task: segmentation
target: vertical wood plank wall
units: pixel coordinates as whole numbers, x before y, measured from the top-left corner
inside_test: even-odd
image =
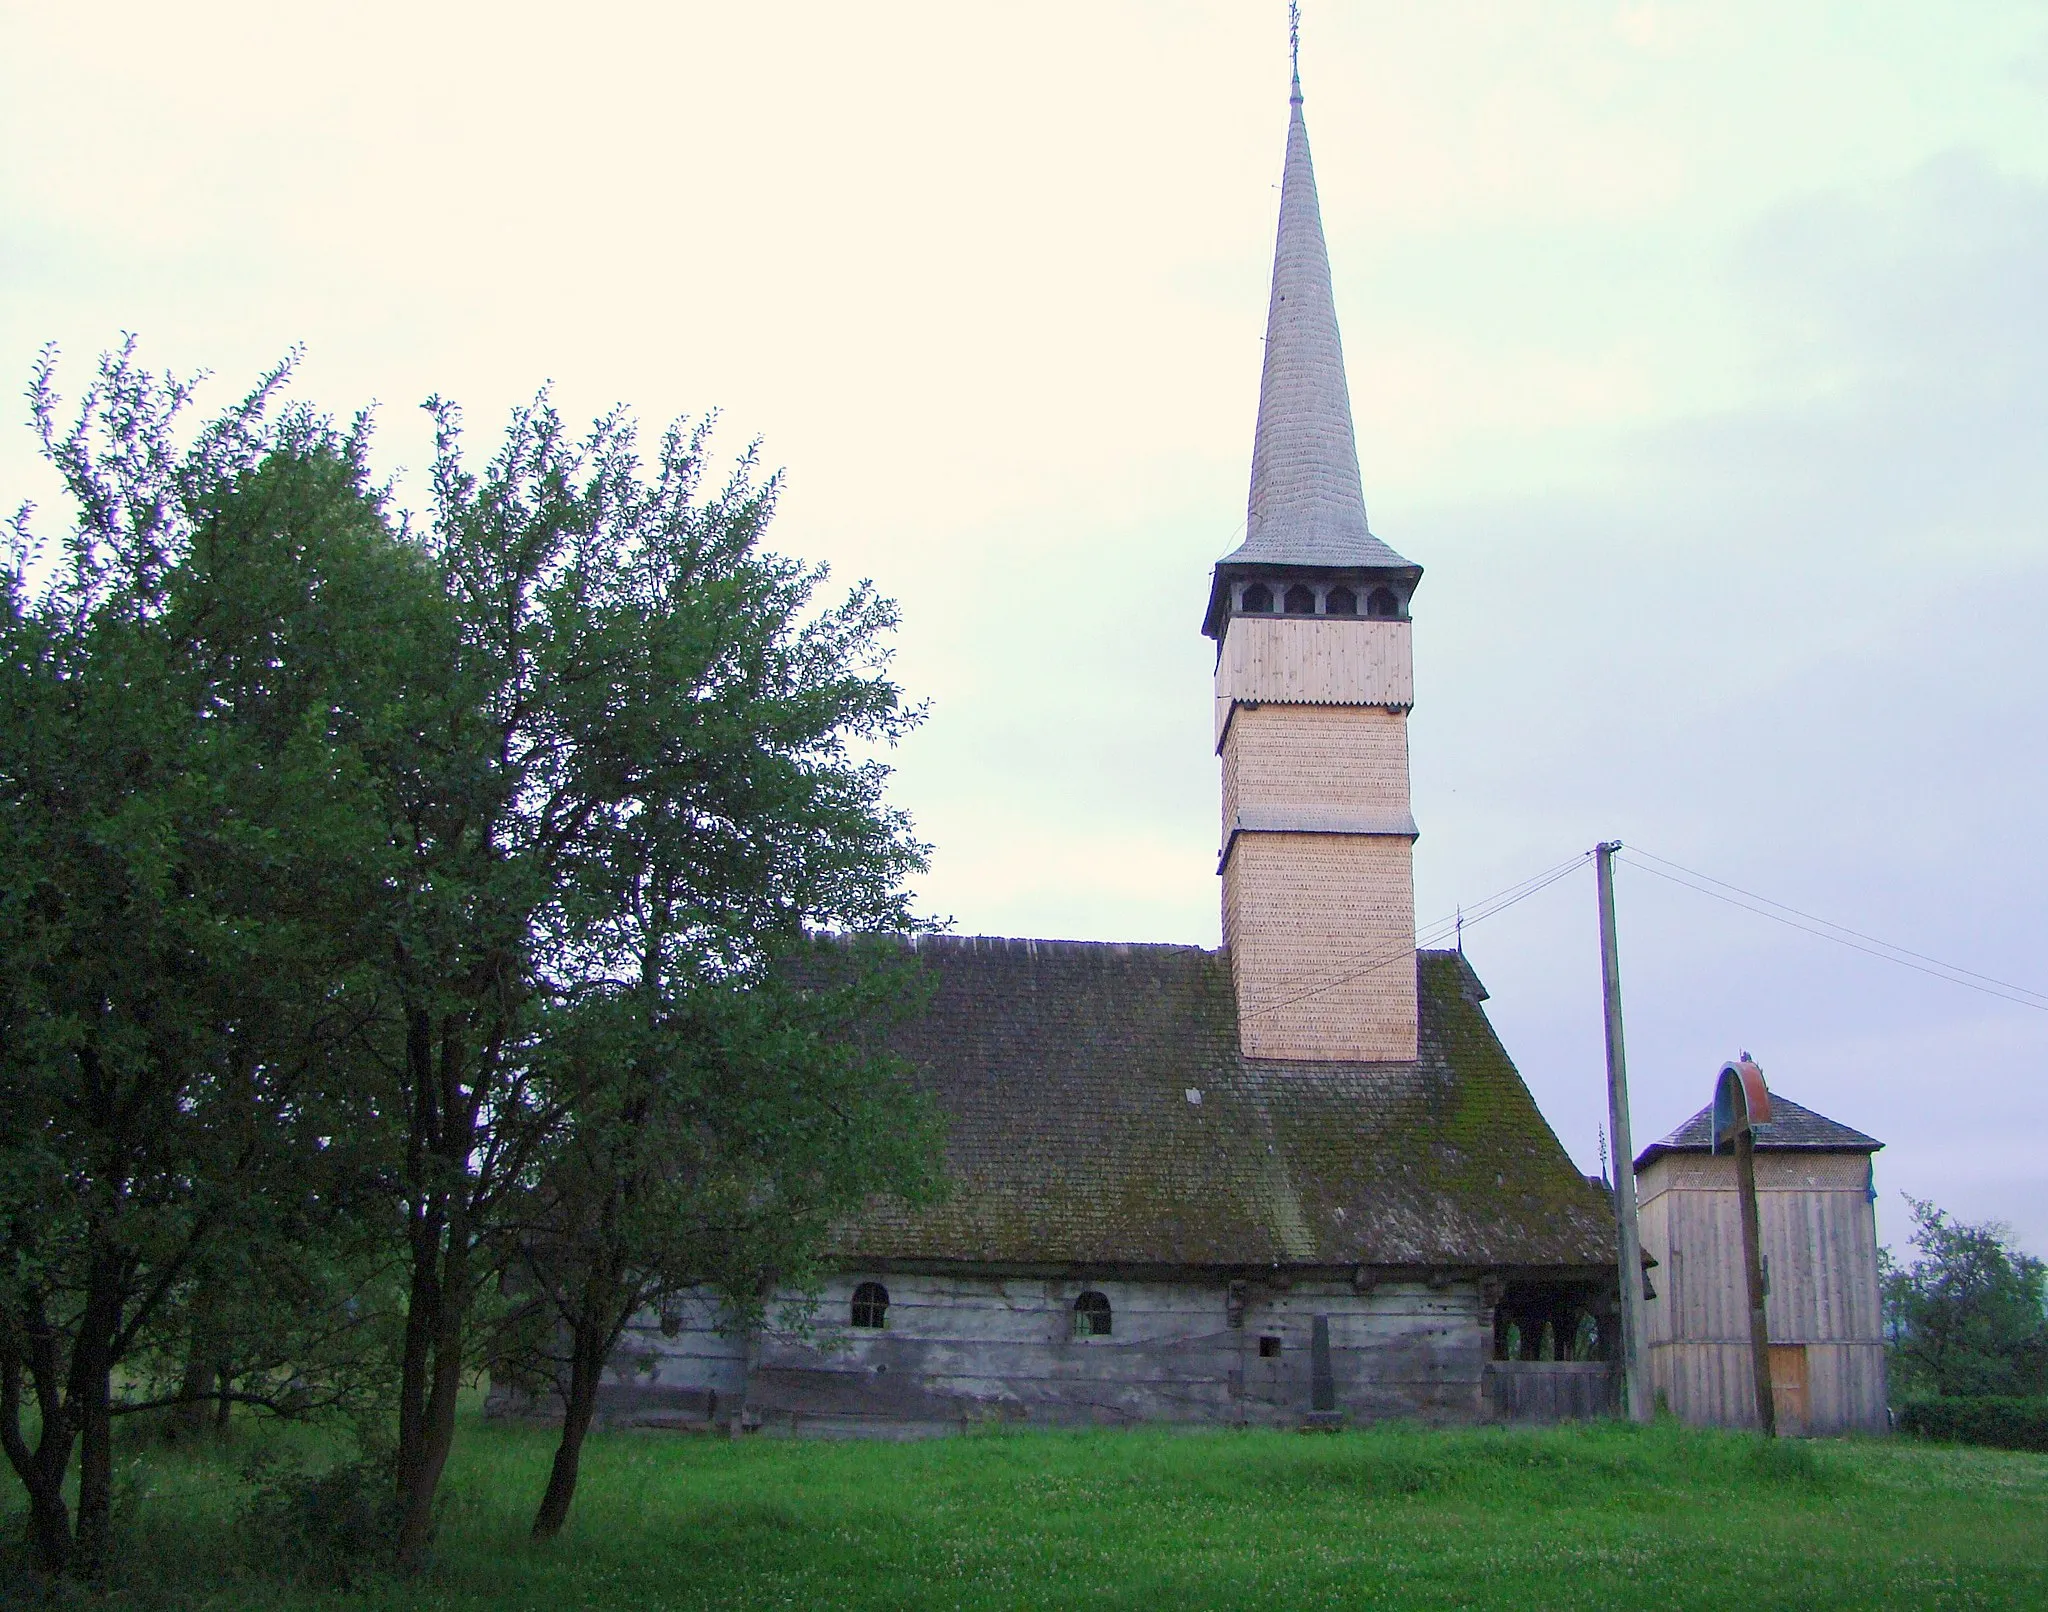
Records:
[[[1773,1345],[1804,1346],[1810,1416],[1805,1432],[1885,1431],[1889,1423],[1878,1289],[1874,1211],[1866,1193],[1867,1159],[1863,1154],[1763,1151],[1756,1158],[1762,1252],[1769,1262],[1768,1329]],[[1651,1278],[1659,1296],[1645,1307],[1653,1381],[1676,1416],[1699,1425],[1755,1426],[1738,1198],[1732,1157],[1667,1153],[1638,1177],[1643,1246],[1659,1263]]]
[[[1345,704],[1407,708],[1413,705],[1412,624],[1406,620],[1232,616],[1219,651],[1215,685],[1217,746],[1221,747],[1234,702]]]

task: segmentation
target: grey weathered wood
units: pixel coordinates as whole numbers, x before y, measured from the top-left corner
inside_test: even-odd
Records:
[[[1867,1195],[1867,1160],[1859,1154],[1796,1154],[1764,1150],[1755,1155],[1760,1248],[1771,1264],[1765,1311],[1770,1343],[1807,1346],[1810,1433],[1885,1432],[1888,1422],[1874,1211]],[[1740,1210],[1735,1161],[1727,1155],[1672,1154],[1654,1161],[1641,1175],[1643,1244],[1657,1262],[1657,1299],[1646,1306],[1652,1380],[1675,1414],[1694,1425],[1757,1426],[1741,1246]]]
[[[770,1304],[771,1325],[750,1341],[719,1333],[717,1304],[705,1293],[671,1306],[672,1336],[651,1315],[636,1318],[607,1372],[601,1411],[609,1422],[705,1426],[741,1414],[772,1429],[819,1434],[927,1432],[1000,1421],[1050,1424],[1171,1420],[1299,1426],[1318,1400],[1313,1364],[1316,1319],[1326,1318],[1331,1408],[1353,1422],[1395,1417],[1454,1422],[1480,1420],[1493,1320],[1474,1283],[1382,1282],[1361,1293],[1347,1277],[1242,1285],[1240,1325],[1232,1326],[1229,1280],[1171,1282],[887,1274],[887,1326],[878,1331],[848,1326],[851,1294],[863,1274],[850,1272],[824,1284],[807,1332],[790,1325],[796,1314]],[[1073,1299],[1089,1289],[1109,1296],[1114,1324],[1107,1338],[1073,1334]],[[547,1413],[500,1392],[492,1400],[497,1410]],[[1260,1356],[1260,1338],[1279,1339],[1278,1355]]]
[[[1654,1409],[1646,1347],[1641,1255],[1635,1180],[1628,1163],[1634,1158],[1624,1043],[1612,863],[1619,842],[1603,842],[1596,847],[1596,862],[1610,1130],[1616,1162],[1613,1189],[1616,1219],[1621,1361],[1628,1414],[1636,1421],[1649,1421]]]
[[[1613,1366],[1603,1362],[1495,1362],[1488,1363],[1485,1374],[1485,1397],[1489,1419],[1540,1423],[1607,1418],[1617,1414],[1620,1380]]]

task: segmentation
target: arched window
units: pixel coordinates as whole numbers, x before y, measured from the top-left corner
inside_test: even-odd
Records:
[[[1273,599],[1271,590],[1264,583],[1254,583],[1244,588],[1242,596],[1242,610],[1246,613],[1270,613],[1273,608]]]
[[[1368,599],[1368,615],[1377,618],[1396,618],[1399,613],[1399,603],[1396,595],[1391,588],[1381,587],[1373,590]]]
[[[1315,610],[1315,599],[1313,591],[1305,585],[1297,584],[1287,588],[1284,600],[1285,612],[1289,614],[1313,614]]]
[[[1112,1331],[1112,1308],[1105,1294],[1091,1290],[1082,1293],[1075,1302],[1073,1316],[1074,1333],[1076,1337],[1109,1336]]]
[[[889,1297],[886,1288],[878,1282],[868,1281],[859,1284],[854,1291],[851,1303],[851,1325],[856,1328],[873,1329],[884,1329]]]
[[[1358,612],[1357,595],[1349,587],[1338,586],[1330,589],[1326,596],[1325,613],[1334,616],[1355,616]]]

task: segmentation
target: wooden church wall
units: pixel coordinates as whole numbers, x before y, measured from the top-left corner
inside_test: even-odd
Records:
[[[897,1435],[1000,1423],[1060,1425],[1157,1421],[1296,1426],[1311,1406],[1311,1339],[1315,1316],[1327,1316],[1336,1402],[1353,1422],[1393,1417],[1467,1423],[1480,1418],[1492,1323],[1474,1285],[1387,1284],[1361,1295],[1346,1282],[1297,1282],[1285,1291],[1249,1289],[1236,1327],[1226,1284],[882,1274],[890,1298],[885,1329],[877,1331],[846,1325],[857,1272],[826,1284],[811,1339],[773,1328],[750,1342],[719,1335],[715,1304],[701,1297],[661,1318],[644,1315],[630,1328],[609,1369],[599,1413],[615,1425],[705,1426],[739,1414],[771,1431]],[[1074,1336],[1073,1302],[1085,1288],[1104,1293],[1113,1306],[1108,1337]],[[512,1395],[496,1394],[494,1409],[520,1410]],[[1261,1338],[1278,1339],[1277,1353],[1261,1354]]]

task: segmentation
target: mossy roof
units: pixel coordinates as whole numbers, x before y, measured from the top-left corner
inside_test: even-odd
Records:
[[[849,1258],[1012,1265],[1582,1267],[1613,1261],[1612,1210],[1578,1171],[1546,1123],[1483,1012],[1484,989],[1459,953],[1419,951],[1420,1051],[1414,1063],[1258,1061],[1241,1056],[1228,954],[1194,947],[922,936],[912,943],[930,973],[930,1010],[892,1037],[946,1117],[950,1197],[927,1210],[880,1206],[841,1233],[839,1248]]]

